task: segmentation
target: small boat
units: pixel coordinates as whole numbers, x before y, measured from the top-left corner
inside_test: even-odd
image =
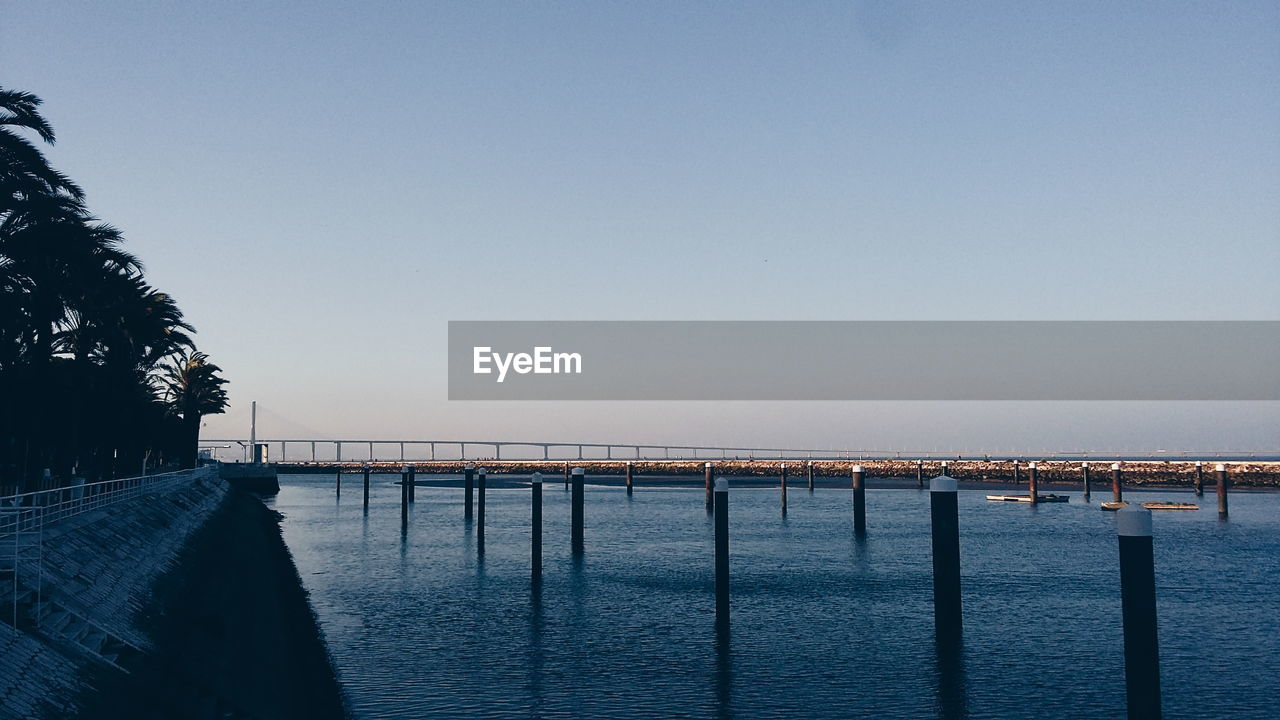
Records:
[[[1199,505],[1192,503],[1188,503],[1161,501],[1149,501],[1141,503],[1141,506],[1149,510],[1200,510]],[[1107,511],[1116,511],[1129,504],[1126,500],[1119,502],[1105,502],[1101,504],[1100,509]]]
[[[1031,503],[1031,496],[1029,495],[986,495],[987,501]],[[1051,494],[1038,494],[1036,500],[1036,504],[1045,503],[1059,503],[1068,502],[1070,496]]]

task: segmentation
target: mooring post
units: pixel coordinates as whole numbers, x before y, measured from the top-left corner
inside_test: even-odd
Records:
[[[935,628],[937,637],[947,639],[957,637],[962,633],[962,622],[960,576],[960,555],[958,525],[958,496],[956,479],[944,475],[930,480],[930,505],[931,517],[935,619]]]
[[[464,520],[473,520],[474,485],[474,476],[475,466],[472,464],[467,464],[464,468]]]
[[[814,483],[814,469],[812,460],[807,461],[807,488],[809,492],[813,492],[815,488]]]
[[[1132,720],[1158,720],[1161,716],[1161,700],[1151,511],[1138,504],[1131,504],[1117,511],[1117,523],[1120,565],[1125,668],[1128,717]]]
[[[570,467],[568,462],[564,462],[564,489],[566,492],[570,490]]]
[[[402,523],[407,517],[408,491],[408,475],[409,469],[407,465],[401,466],[401,503]]]
[[[1112,480],[1113,500],[1119,503],[1122,499],[1122,476],[1121,465],[1118,461],[1112,464]]]
[[[1028,476],[1030,500],[1032,505],[1038,503],[1038,475],[1036,462],[1030,462],[1028,468]]]
[[[584,534],[583,530],[584,510],[584,469],[576,466],[572,471],[571,518],[571,546],[573,554],[580,554],[584,552]]]
[[[340,498],[341,492],[341,477],[342,473],[340,468],[336,474],[335,496]]]
[[[370,467],[367,463],[362,467],[363,483],[363,505],[366,510],[369,503],[370,477]]]
[[[854,529],[856,534],[863,534],[866,530],[865,495],[864,478],[864,468],[860,465],[854,465],[852,469],[852,484],[854,504]]]
[[[416,487],[415,479],[416,475],[416,465],[410,464],[408,467],[408,503],[415,503]]]
[[[714,521],[716,616],[717,631],[728,631],[730,617],[729,533],[728,514],[728,484],[726,479],[720,477],[715,481],[714,492]]]
[[[781,511],[784,518],[787,514],[787,479],[786,466],[785,462],[780,465],[780,493]]]
[[[625,477],[626,491],[628,496],[633,495],[633,464],[631,461],[627,461],[625,465]]]
[[[531,489],[531,566],[532,577],[536,580],[540,578],[542,573],[542,500],[543,478],[541,473],[537,472],[532,474]]]
[[[918,488],[924,488],[923,469],[923,460],[916,460],[916,475]]]
[[[1011,462],[1013,462],[1013,484],[1016,486],[1020,484],[1020,471],[1019,462],[1016,458]]]
[[[477,498],[476,517],[477,539],[479,547],[483,546],[485,531],[485,514],[486,482],[487,470],[483,467],[478,469],[477,478]]]
[[[1194,486],[1194,491],[1196,496],[1199,497],[1203,496],[1204,474],[1203,463],[1200,461],[1195,461],[1195,472],[1196,476]]]
[[[1082,478],[1082,484],[1083,496],[1087,502],[1091,494],[1089,470],[1088,462],[1084,462],[1081,464]]]
[[[949,472],[949,465],[948,461],[942,461],[941,466],[941,475],[950,477]]]
[[[1220,519],[1228,517],[1228,500],[1227,496],[1228,488],[1228,477],[1225,463],[1217,463],[1215,467],[1217,486],[1218,512]]]
[[[704,463],[704,474],[705,496],[706,509],[708,514],[714,512],[713,501],[713,492],[712,475],[713,467],[711,461]]]

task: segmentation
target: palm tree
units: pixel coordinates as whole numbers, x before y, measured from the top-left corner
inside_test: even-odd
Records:
[[[219,367],[209,362],[206,353],[194,351],[179,358],[161,370],[158,381],[163,390],[163,395],[170,412],[181,417],[184,429],[183,437],[182,460],[183,467],[194,467],[197,453],[200,421],[203,416],[223,413],[228,405],[228,398],[223,386],[227,381],[218,375],[221,371]]]
[[[120,231],[90,215],[80,187],[51,167],[40,150],[40,143],[54,143],[53,128],[38,111],[42,101],[33,94],[0,88],[0,399],[0,486],[15,479],[29,488],[43,467],[63,476],[73,469],[87,477],[99,476],[119,450],[123,467],[135,467],[145,453],[171,446],[178,426],[182,432],[181,452],[187,464],[194,464],[200,417],[224,411],[227,399],[219,369],[193,348],[192,329],[171,296],[146,283],[139,260],[123,249]]]
[[[81,294],[70,301],[63,329],[55,335],[54,352],[68,354],[81,364],[93,361],[111,367],[148,374],[162,360],[195,347],[190,335],[195,329],[183,320],[183,314],[171,296],[147,284],[141,275],[107,271],[97,282],[85,284]]]
[[[50,145],[55,144],[54,130],[37,110],[42,100],[34,94],[0,88],[0,213],[7,212],[9,204],[17,197],[28,197],[42,194],[62,196],[77,200],[83,200],[83,191],[68,178],[50,167],[38,147],[13,129],[28,130]]]

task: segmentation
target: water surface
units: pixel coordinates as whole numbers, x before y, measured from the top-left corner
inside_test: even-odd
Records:
[[[730,638],[716,638],[713,621],[712,529],[700,489],[638,487],[630,499],[620,487],[586,487],[586,554],[576,560],[569,551],[569,494],[560,482],[547,482],[544,498],[544,575],[539,588],[529,581],[529,487],[488,490],[484,552],[463,516],[461,487],[419,487],[406,523],[400,519],[398,475],[374,475],[368,514],[362,508],[358,476],[345,476],[342,497],[335,497],[332,476],[284,475],[274,506],[284,514],[284,534],[312,600],[356,718],[481,717],[629,717],[1122,718],[1125,713],[1115,516],[1083,501],[1035,507],[986,501],[979,490],[959,493],[966,632],[960,649],[936,647],[932,620],[928,493],[913,489],[868,491],[868,535],[854,537],[849,490],[791,488],[787,518],[780,516],[777,489],[734,489],[730,496],[733,620]],[[1211,492],[1201,511],[1156,513],[1155,534],[1165,717],[1272,718],[1279,662],[1280,494],[1233,493],[1230,522],[1218,522]],[[1126,492],[1126,498],[1195,500],[1189,492]]]

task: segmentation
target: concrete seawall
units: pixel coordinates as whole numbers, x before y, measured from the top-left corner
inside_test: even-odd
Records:
[[[250,494],[230,489],[212,468],[196,471],[165,488],[45,525],[39,541],[40,560],[33,575],[31,562],[19,563],[18,622],[13,628],[13,573],[4,576],[0,609],[0,718],[323,718],[344,716],[341,694],[307,598],[279,533],[278,516]]]

